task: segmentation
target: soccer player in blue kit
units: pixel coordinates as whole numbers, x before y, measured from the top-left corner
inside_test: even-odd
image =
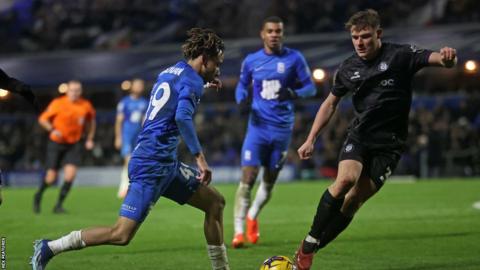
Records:
[[[120,150],[121,155],[124,159],[124,164],[121,176],[121,180],[117,196],[120,198],[124,198],[127,192],[129,182],[128,173],[128,164],[138,136],[141,131],[146,110],[149,102],[142,96],[144,91],[145,85],[144,80],[137,78],[132,80],[132,83],[129,95],[124,97],[117,105],[117,112],[115,126],[115,147]]]
[[[195,28],[188,31],[188,38],[182,48],[186,61],[181,61],[161,72],[152,90],[143,130],[140,134],[129,164],[130,185],[127,194],[121,207],[118,220],[113,226],[92,228],[75,231],[54,241],[44,239],[35,241],[34,252],[31,262],[34,270],[43,270],[51,258],[61,252],[99,245],[127,245],[133,237],[148,214],[150,208],[162,195],[180,204],[188,204],[205,212],[204,230],[209,258],[214,270],[230,270],[223,238],[223,211],[225,203],[223,196],[209,185],[212,173],[206,161],[193,124],[192,117],[203,91],[204,84],[215,80],[219,73],[219,67],[223,60],[224,43],[212,30]],[[177,156],[177,146],[179,142],[179,136],[181,136],[196,160],[198,171],[178,161]],[[186,269],[180,265],[178,269]]]
[[[246,103],[249,98],[248,87],[252,86],[252,101],[247,133],[244,140],[241,154],[242,178],[236,193],[234,215],[234,237],[232,243],[233,248],[243,247],[244,243],[244,229],[245,217],[247,221],[247,240],[252,243],[257,243],[259,237],[258,222],[257,218],[260,211],[270,198],[274,184],[286,158],[288,147],[290,143],[294,120],[294,105],[292,101],[299,97],[309,97],[315,95],[316,91],[308,65],[300,52],[283,46],[283,21],[278,17],[267,17],[263,22],[260,34],[263,41],[263,48],[247,56],[242,64],[240,79],[236,89],[235,97],[238,104]],[[257,191],[253,204],[250,206],[250,194],[258,175],[260,166],[264,168],[262,181]],[[295,87],[301,85],[299,89]]]

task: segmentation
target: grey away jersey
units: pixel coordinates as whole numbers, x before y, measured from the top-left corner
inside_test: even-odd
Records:
[[[408,118],[412,97],[412,78],[417,71],[428,65],[428,59],[432,51],[420,49],[412,45],[403,45],[388,43],[383,43],[379,53],[376,58],[369,61],[362,60],[355,54],[344,61],[341,65],[335,76],[332,94],[339,97],[351,92],[353,104],[355,111],[355,117],[349,126],[349,135],[365,143],[375,145],[386,145],[402,147],[408,134]]]

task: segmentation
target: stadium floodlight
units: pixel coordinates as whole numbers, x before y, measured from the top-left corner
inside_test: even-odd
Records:
[[[321,69],[322,68],[318,68],[314,69],[313,73],[313,77],[315,81],[320,82],[324,80],[326,76],[326,74],[325,70]]]
[[[476,62],[477,61],[471,60],[469,60],[465,62],[464,67],[465,71],[469,72],[470,73],[476,72],[478,68],[478,66]]]
[[[121,84],[121,88],[124,92],[125,91],[131,90],[130,89],[132,85],[132,82],[130,80],[126,80],[122,82]]]
[[[6,90],[0,88],[0,98],[2,99],[6,98],[9,94],[10,93]]]
[[[66,93],[68,88],[68,87],[67,83],[61,83],[58,87],[58,92],[62,94]]]

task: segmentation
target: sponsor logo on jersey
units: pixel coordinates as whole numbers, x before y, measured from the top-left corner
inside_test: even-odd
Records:
[[[387,79],[383,80],[380,82],[380,86],[384,87],[389,86],[394,86],[395,84],[395,83],[394,79]]]
[[[353,144],[350,144],[346,145],[344,152],[345,151],[347,153],[352,152],[354,148],[354,145]]]
[[[359,71],[355,71],[353,75],[353,76],[350,77],[350,80],[353,80],[361,78],[360,77]]]
[[[283,74],[281,73],[285,73],[285,63],[281,62],[278,62],[277,65],[277,72]]]
[[[410,44],[410,48],[413,53],[419,53],[424,51],[425,50],[418,47],[417,46],[412,44],[411,46]]]
[[[379,67],[378,67],[380,71],[386,71],[388,69],[388,65],[387,63],[382,61],[379,65]]]

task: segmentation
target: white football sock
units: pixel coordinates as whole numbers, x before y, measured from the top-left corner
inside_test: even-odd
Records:
[[[305,239],[306,242],[318,244],[320,241],[317,239],[309,235],[307,235],[307,237]]]
[[[248,209],[250,205],[251,195],[251,187],[247,184],[240,182],[236,194],[234,212],[234,229],[236,234],[244,233],[244,223],[246,214]]]
[[[117,194],[118,198],[122,198],[125,196],[128,189],[129,182],[128,173],[128,167],[126,166],[124,166],[122,170],[121,176],[121,180]]]
[[[258,187],[254,201],[248,212],[248,217],[253,220],[255,220],[259,214],[261,210],[267,203],[271,197],[271,194],[274,184],[267,183],[263,181],[262,181]]]
[[[230,270],[226,251],[226,248],[224,244],[220,245],[222,246],[211,245],[207,245],[207,247],[208,255],[211,261],[212,267],[213,270]]]
[[[82,241],[81,236],[81,231],[72,231],[71,233],[56,240],[55,240],[48,242],[48,246],[52,251],[54,255],[56,255],[61,252],[66,251],[80,249],[84,248],[86,245],[84,241]]]

